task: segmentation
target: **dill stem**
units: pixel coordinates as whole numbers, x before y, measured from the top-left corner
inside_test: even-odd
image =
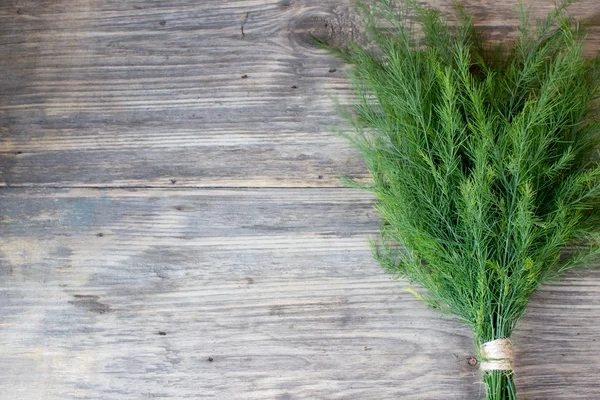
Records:
[[[486,386],[486,400],[517,400],[516,392],[513,380],[513,375],[512,371],[486,371],[483,376],[483,381]]]

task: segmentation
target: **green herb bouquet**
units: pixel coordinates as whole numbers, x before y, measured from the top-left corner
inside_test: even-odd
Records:
[[[493,46],[484,42],[465,9],[455,2],[457,24],[448,24],[437,10],[409,1],[374,0],[357,4],[371,38],[366,44],[349,43],[341,48],[315,39],[319,44],[353,65],[349,73],[357,100],[345,114],[356,130],[347,135],[365,160],[372,177],[372,183],[353,183],[376,195],[376,207],[383,221],[380,241],[374,246],[376,257],[388,272],[412,280],[427,290],[419,297],[436,309],[459,318],[472,328],[488,399],[516,399],[513,372],[514,355],[511,335],[529,300],[542,283],[558,278],[564,271],[589,262],[600,252],[600,164],[597,157],[600,129],[596,102],[599,92],[599,58],[584,59],[582,48],[585,37],[580,24],[565,13],[572,0],[560,3],[543,19],[531,24],[524,6],[520,6],[520,30],[513,42]]]

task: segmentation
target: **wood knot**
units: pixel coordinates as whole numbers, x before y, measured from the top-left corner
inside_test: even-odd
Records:
[[[355,41],[362,42],[363,35],[364,30],[360,28],[361,24],[360,19],[350,7],[344,6],[337,6],[309,15],[305,15],[291,21],[289,29],[291,42],[305,49],[316,49],[310,35],[331,44],[335,46],[343,46],[350,41]]]
[[[313,45],[310,35],[312,35],[321,40],[328,42],[332,41],[334,36],[334,32],[332,20],[332,16],[306,16],[295,22],[290,29],[291,37],[292,41],[305,48],[311,48]]]

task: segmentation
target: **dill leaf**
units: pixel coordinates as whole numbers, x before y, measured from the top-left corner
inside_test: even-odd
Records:
[[[427,290],[416,296],[441,311],[453,315],[473,328],[476,346],[492,340],[510,337],[530,298],[543,283],[557,278],[567,270],[595,260],[600,252],[600,166],[597,155],[600,132],[597,104],[600,84],[598,58],[583,58],[584,33],[580,24],[565,13],[572,0],[563,1],[533,27],[523,5],[518,12],[522,26],[515,41],[498,45],[486,43],[463,6],[454,2],[458,24],[451,27],[438,10],[410,1],[374,0],[357,3],[369,33],[370,45],[351,43],[341,49],[315,39],[316,43],[352,65],[348,75],[357,99],[345,116],[353,124],[354,132],[346,135],[367,163],[373,182],[362,187],[376,195],[376,207],[382,220],[381,239],[375,246],[375,256],[387,272],[412,280]],[[486,399],[517,399],[511,371],[485,371]]]

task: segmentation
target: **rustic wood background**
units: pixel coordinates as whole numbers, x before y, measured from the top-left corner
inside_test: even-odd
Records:
[[[378,223],[369,195],[340,186],[337,175],[366,176],[364,167],[345,141],[331,132],[344,125],[334,113],[331,96],[348,102],[348,88],[342,63],[308,43],[307,32],[341,41],[362,36],[360,26],[347,1],[293,0],[237,1],[207,0],[0,0],[0,398],[4,400],[135,399],[434,399],[481,399],[478,370],[467,362],[473,354],[470,331],[458,323],[428,309],[405,290],[406,282],[390,280],[371,259],[367,238],[376,234]],[[547,287],[534,298],[516,333],[517,351],[516,380],[521,400],[600,399],[600,273],[592,270],[569,274],[563,281]],[[516,1],[468,0],[478,22],[494,40],[514,34]],[[598,1],[586,0],[572,7],[573,14],[591,22],[588,55],[600,48]],[[552,6],[553,0],[531,2],[533,14],[541,16]],[[448,1],[429,2],[446,10]]]

